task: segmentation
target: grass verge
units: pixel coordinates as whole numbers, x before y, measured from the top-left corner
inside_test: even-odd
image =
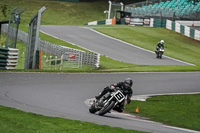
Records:
[[[169,125],[200,131],[200,125],[199,127],[200,119],[200,114],[199,109],[200,111],[200,106],[199,102],[200,100],[200,94],[195,94],[193,95],[172,95],[160,96],[156,96],[149,98],[145,102],[139,101],[132,101],[131,104],[127,105],[125,109],[125,111],[130,113],[133,114],[149,118],[150,120],[160,122]],[[136,113],[136,109],[137,105],[139,109],[139,113]]]
[[[70,120],[61,118],[53,117],[48,117],[31,113],[28,113],[11,108],[0,106],[0,128],[2,133],[9,133],[13,132],[18,133],[53,133],[57,132],[62,133],[100,133],[104,132],[105,133],[117,133],[115,132],[122,133],[145,133],[139,131],[122,129],[122,128],[111,127],[103,125],[99,125],[87,122],[83,122],[75,120]]]

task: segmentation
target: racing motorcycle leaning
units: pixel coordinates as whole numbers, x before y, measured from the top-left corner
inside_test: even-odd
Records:
[[[156,57],[161,59],[164,52],[164,48],[159,48],[156,52]]]
[[[121,90],[118,88],[114,88],[112,92],[109,92],[107,93],[98,100],[94,100],[93,104],[89,107],[89,111],[90,113],[94,113],[98,112],[99,115],[102,116],[107,113],[111,111],[110,110],[114,108],[119,104],[122,102],[125,102],[125,97]]]

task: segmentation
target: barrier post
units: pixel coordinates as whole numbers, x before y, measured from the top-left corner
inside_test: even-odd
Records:
[[[112,25],[115,25],[115,18],[113,18],[112,21]]]
[[[41,62],[42,52],[43,51],[39,50],[39,70],[41,70]]]

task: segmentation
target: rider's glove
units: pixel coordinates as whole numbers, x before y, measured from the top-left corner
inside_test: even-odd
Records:
[[[110,86],[110,89],[114,89],[115,87],[114,86]]]

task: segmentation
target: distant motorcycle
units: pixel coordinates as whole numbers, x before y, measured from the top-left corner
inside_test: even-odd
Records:
[[[164,52],[164,48],[159,48],[156,52],[156,57],[161,59]]]
[[[123,102],[125,102],[125,97],[123,93],[122,93],[120,89],[115,88],[114,90],[113,88],[113,92],[109,92],[107,93],[98,100],[94,100],[93,104],[89,107],[89,112],[92,113],[96,113],[98,111],[99,111],[98,113],[101,117],[102,116],[107,113],[110,112],[111,108],[112,109],[120,103]]]

